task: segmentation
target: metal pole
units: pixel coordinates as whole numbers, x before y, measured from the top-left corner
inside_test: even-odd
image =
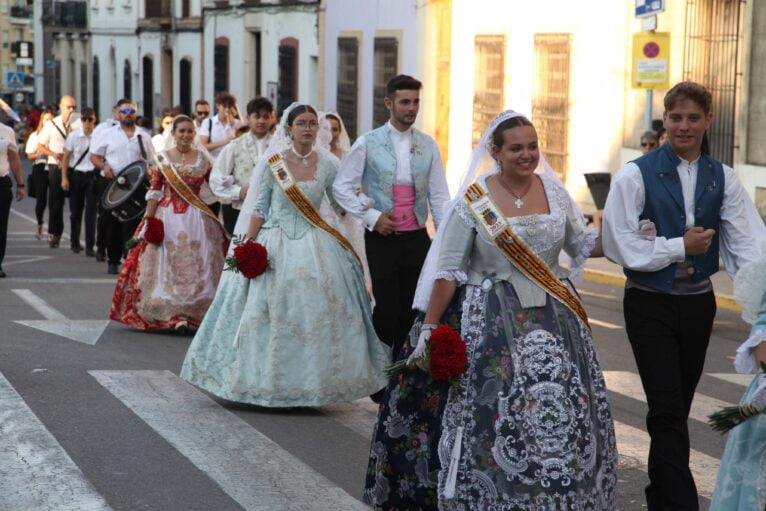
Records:
[[[645,115],[644,122],[644,130],[652,130],[652,117],[653,89],[647,89],[646,92]]]

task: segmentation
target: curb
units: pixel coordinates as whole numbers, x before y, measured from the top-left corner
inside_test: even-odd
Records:
[[[598,270],[594,270],[585,268],[583,272],[584,279],[593,282],[622,287],[625,285],[626,280],[624,276]],[[716,302],[718,307],[724,309],[739,313],[742,312],[742,308],[730,295],[716,294]]]

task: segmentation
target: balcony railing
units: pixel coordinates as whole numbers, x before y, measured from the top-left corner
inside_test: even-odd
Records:
[[[10,6],[10,14],[11,18],[20,18],[28,20],[32,15],[31,10],[26,7],[22,6]]]
[[[87,28],[87,1],[79,1],[57,2],[49,0],[43,0],[43,10],[42,21],[45,26],[64,29],[83,29]]]

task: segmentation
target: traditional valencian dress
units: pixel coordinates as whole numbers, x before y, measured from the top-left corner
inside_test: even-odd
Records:
[[[715,510],[737,511],[766,510],[766,415],[759,414],[730,430],[718,474],[710,509]],[[734,364],[738,373],[757,373],[745,391],[740,403],[743,405],[751,403],[758,392],[766,388],[766,377],[761,372],[754,355],[755,348],[766,340],[766,256],[743,267],[738,271],[734,281],[735,297],[743,308],[743,318],[753,325],[749,336],[738,349]]]
[[[212,162],[199,150],[196,161],[189,165],[170,164],[166,154],[162,153],[158,159],[167,166],[165,172],[173,172],[174,179],[185,183],[185,189],[176,181],[174,187],[157,167],[150,167],[151,184],[146,198],[159,200],[155,216],[163,222],[164,240],[159,246],[141,242],[130,251],[118,278],[110,311],[110,318],[142,330],[172,329],[182,322],[193,328],[198,327],[214,297],[222,270],[228,241],[219,222],[201,209],[206,207],[199,199],[199,193],[209,176]],[[137,235],[141,232],[143,225],[139,225]],[[180,194],[176,187],[183,189]]]
[[[383,372],[390,355],[373,330],[370,307],[360,265],[353,253],[343,246],[332,235],[309,222],[290,199],[263,160],[253,177],[260,181],[253,214],[266,219],[255,241],[267,247],[270,263],[265,273],[252,280],[226,271],[211,308],[197,332],[184,361],[180,377],[220,397],[232,401],[272,407],[319,406],[334,402],[359,399],[380,390],[387,382]],[[332,185],[337,169],[337,160],[328,153],[319,151],[315,179],[296,184],[317,211],[326,193],[332,200]]]
[[[378,510],[580,510],[599,511],[616,509],[617,457],[614,428],[605,386],[588,327],[579,316],[519,271],[487,236],[465,201],[457,203],[444,231],[435,277],[458,281],[460,285],[440,322],[455,326],[467,344],[468,362],[458,388],[432,381],[426,372],[417,369],[390,380],[373,434],[364,500]],[[562,247],[579,266],[592,249],[596,233],[586,233],[575,220],[566,189],[546,175],[541,175],[550,213],[507,218],[511,228],[553,273],[552,278],[567,292],[575,293],[558,261]],[[401,359],[407,357],[419,335],[423,315],[414,325]],[[456,470],[454,496],[444,496],[451,462]],[[483,177],[475,185],[487,190]],[[492,221],[494,214],[486,211],[484,216]]]

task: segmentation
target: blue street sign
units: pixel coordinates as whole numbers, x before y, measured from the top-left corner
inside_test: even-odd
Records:
[[[24,86],[24,81],[25,81],[23,72],[6,72],[6,83],[8,87],[13,88],[20,88]]]
[[[645,17],[653,15],[664,11],[664,0],[635,0],[635,17]]]

